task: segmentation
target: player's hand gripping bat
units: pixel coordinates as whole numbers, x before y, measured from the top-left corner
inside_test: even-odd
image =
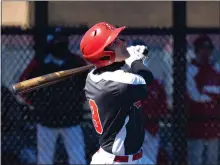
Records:
[[[94,65],[88,65],[86,66],[81,67],[73,69],[72,69],[56,72],[49,74],[41,76],[17,83],[12,86],[13,91],[15,94],[19,94],[29,92],[42,87],[49,85],[54,84],[60,81],[70,77],[88,70],[94,68]]]
[[[94,65],[88,65],[86,66],[81,67],[73,69],[72,69],[56,72],[49,74],[41,76],[24,81],[17,83],[12,86],[12,89],[15,94],[19,94],[29,92],[42,87],[57,83],[58,82],[75,75],[88,70],[94,68]],[[148,48],[146,47],[143,53],[147,59],[148,56]]]

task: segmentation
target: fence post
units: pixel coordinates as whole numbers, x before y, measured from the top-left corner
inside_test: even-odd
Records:
[[[34,15],[35,19],[35,35],[34,33],[35,47],[36,59],[40,61],[38,62],[42,62],[44,55],[45,57],[46,39],[46,30],[48,26],[48,1],[36,1],[34,6],[35,8],[34,12],[35,11]]]
[[[173,111],[172,115],[173,125],[173,130],[172,134],[173,140],[172,145],[173,143],[173,164],[186,164],[186,142],[186,123],[187,119],[186,114],[184,103],[184,94],[186,90],[186,56],[185,58],[186,50],[186,2],[182,1],[173,1],[173,26],[174,32],[173,36],[174,42],[173,69],[173,80],[174,78],[173,87],[174,91],[173,92]]]

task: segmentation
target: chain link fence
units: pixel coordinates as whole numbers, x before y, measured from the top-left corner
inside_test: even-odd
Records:
[[[33,92],[28,96],[32,101],[37,99],[36,103],[41,106],[32,105],[33,107],[25,104],[21,98],[16,96],[11,93],[11,85],[18,82],[21,76],[36,56],[34,47],[35,45],[33,34],[26,34],[12,35],[2,33],[2,83],[1,87],[2,93],[1,97],[2,101],[2,162],[4,165],[11,164],[36,164],[39,159],[38,136],[50,136],[50,141],[45,142],[47,145],[40,149],[46,151],[42,161],[47,162],[52,158],[53,163],[70,164],[75,161],[75,165],[85,161],[89,163],[92,155],[99,148],[96,134],[91,121],[90,111],[83,97],[83,87],[76,88],[77,81],[81,80],[85,81],[85,77],[76,76],[75,78],[71,78],[57,85],[52,85]],[[172,156],[174,151],[172,141],[172,126],[174,121],[172,119],[172,91],[173,75],[172,68],[173,42],[172,35],[156,35],[152,34],[146,35],[132,35],[125,35],[124,38],[129,46],[135,39],[143,40],[149,48],[149,68],[151,68],[157,80],[150,88],[148,101],[144,101],[145,116],[147,124],[146,129],[146,135],[144,145],[150,149],[149,157],[156,160],[158,164],[168,164],[174,161]],[[55,147],[51,145],[54,138],[52,134],[40,134],[38,131],[38,110],[44,106],[51,107],[49,106],[58,107],[62,112],[69,107],[72,111],[78,105],[83,113],[70,113],[69,116],[64,116],[60,113],[62,120],[58,120],[51,118],[47,118],[53,122],[65,122],[66,118],[71,118],[71,115],[82,115],[81,123],[79,125],[80,129],[72,132],[66,140],[65,136],[57,136]],[[75,34],[69,34],[69,50],[74,54],[81,55],[79,51],[79,43],[82,36]],[[187,59],[189,63],[195,57],[194,50],[192,43],[197,35],[187,35]],[[215,47],[214,56],[214,61],[220,62],[220,35],[210,35]],[[75,96],[82,98],[78,100],[67,99],[62,99],[64,94],[70,97]],[[49,98],[57,94],[57,102],[48,103]],[[181,142],[179,148],[185,150],[187,149],[181,147]],[[66,134],[60,131],[60,135]],[[84,151],[79,151],[82,147]],[[71,151],[71,155],[67,153]]]

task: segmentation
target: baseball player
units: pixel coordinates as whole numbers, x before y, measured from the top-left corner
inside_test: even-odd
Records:
[[[140,100],[147,97],[147,85],[151,84],[154,78],[151,72],[143,63],[144,54],[143,53],[146,48],[145,46],[133,46],[126,48],[125,41],[118,36],[126,27],[115,28],[113,25],[105,22],[97,23],[87,31],[83,37],[80,44],[80,49],[85,59],[96,66],[95,69],[91,70],[86,79],[85,93],[90,105],[94,127],[99,135],[99,141],[100,147],[98,151],[93,155],[91,164],[154,164],[142,155],[142,148],[144,137],[143,113],[141,110],[141,104]]]
[[[195,53],[195,57],[187,66],[187,95],[186,104],[188,108],[187,111],[189,116],[188,125],[188,164],[198,165],[201,164],[210,164],[215,165],[219,164],[218,160],[219,152],[219,147],[220,123],[219,119],[220,101],[220,65],[213,60],[213,54],[214,46],[210,37],[206,35],[202,35],[197,37],[194,42]]]
[[[53,164],[55,159],[55,151],[58,137],[61,136],[68,156],[68,164],[86,164],[84,144],[84,137],[82,129],[80,125],[83,120],[82,113],[84,98],[83,90],[86,76],[86,74],[81,74],[71,78],[71,79],[47,87],[39,91],[32,92],[25,96],[30,99],[26,99],[29,104],[35,108],[35,115],[37,123],[37,164]],[[70,69],[86,65],[85,61],[79,56],[70,52],[68,48],[68,37],[63,35],[60,28],[56,28],[55,31],[47,36],[48,45],[47,46],[48,54],[44,58],[43,62],[40,63],[34,58],[21,76],[20,81],[58,71]]]

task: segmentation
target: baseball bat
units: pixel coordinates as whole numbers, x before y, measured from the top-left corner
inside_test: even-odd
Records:
[[[72,69],[61,71],[56,72],[48,74],[34,78],[17,83],[12,85],[12,90],[14,93],[15,94],[19,94],[29,92],[39,88],[44,87],[49,85],[54,84],[65,79],[80,73],[88,70],[94,68],[94,65],[88,65],[86,66],[80,67]]]

